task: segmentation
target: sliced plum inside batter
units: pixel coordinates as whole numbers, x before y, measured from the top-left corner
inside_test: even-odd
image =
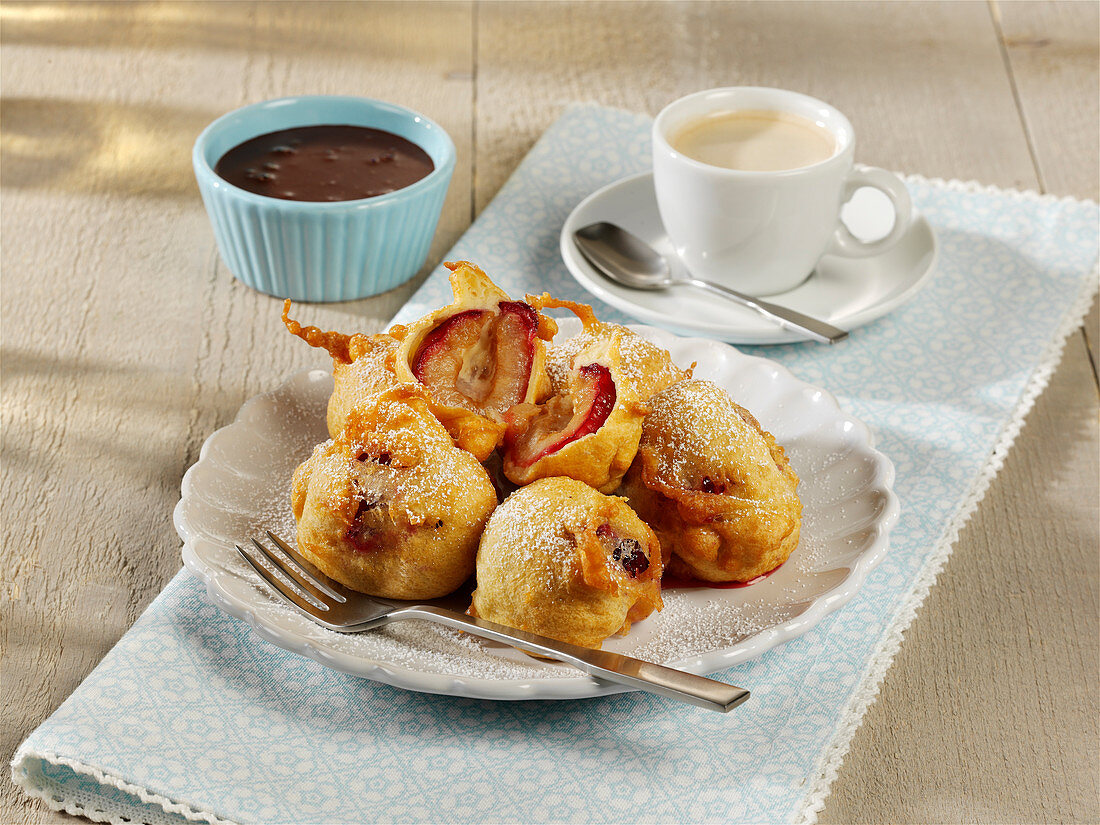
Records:
[[[521,467],[530,466],[540,459],[559,451],[569,444],[600,429],[614,408],[617,398],[615,383],[608,368],[597,363],[580,366],[574,375],[569,394],[555,395],[542,407],[529,407],[513,416],[505,440],[505,447],[510,461]]]
[[[374,552],[383,546],[383,535],[390,526],[387,498],[379,491],[359,488],[356,495],[357,505],[353,519],[346,532],[345,536],[354,551],[360,553]]]
[[[597,536],[609,552],[613,561],[620,563],[632,579],[636,578],[649,568],[650,562],[638,540],[619,536],[608,522],[599,526],[596,531]]]
[[[468,310],[457,313],[436,326],[424,339],[413,360],[412,369],[414,376],[426,386],[436,400],[445,404],[501,415],[526,397],[535,355],[535,340],[538,329],[538,319],[536,311],[524,302],[501,301],[496,312],[489,310]]]
[[[352,471],[355,475],[352,482],[356,509],[344,536],[356,553],[369,553],[380,549],[386,545],[386,534],[394,529],[389,512],[389,503],[392,497],[392,486],[385,476],[373,469],[392,466],[392,457],[389,451],[369,451],[358,454],[352,464]]]

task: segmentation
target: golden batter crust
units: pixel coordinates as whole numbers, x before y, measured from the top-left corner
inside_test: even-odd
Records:
[[[477,559],[477,585],[470,612],[475,616],[586,647],[599,648],[608,635],[627,632],[632,622],[639,621],[662,607],[660,584],[662,569],[660,546],[652,530],[619,498],[605,496],[585,484],[568,478],[544,478],[514,492],[493,514],[482,537]]]
[[[589,305],[555,299],[546,294],[528,297],[528,302],[540,309],[569,308],[583,323],[582,333],[550,350],[549,370],[555,393],[545,404],[519,406],[508,415],[509,427],[505,437],[504,473],[516,484],[528,484],[539,478],[564,476],[579,480],[605,493],[614,492],[634,458],[647,408],[644,402],[652,393],[691,374],[672,365],[670,355],[621,325],[599,323]],[[599,420],[589,412],[594,405],[611,403],[592,396],[601,392],[613,396],[613,406],[598,426],[586,423],[586,419]],[[594,367],[606,369],[602,389],[592,389],[599,378],[591,372]],[[570,439],[570,432],[584,433]]]
[[[295,470],[291,505],[298,524],[298,549],[326,574],[353,589],[376,596],[403,599],[426,599],[450,594],[467,580],[472,572],[482,529],[498,501],[488,474],[471,454],[456,447],[441,424],[434,418],[421,388],[402,385],[377,394],[352,407],[341,435],[318,446],[309,459]]]
[[[708,381],[692,380],[677,383],[650,399],[651,410],[644,423],[638,454],[620,489],[640,516],[651,525],[660,539],[670,574],[715,582],[748,581],[774,569],[788,558],[799,542],[802,506],[796,491],[798,480],[783,449],[749,412],[732,401],[723,389]]]
[[[334,388],[329,400],[326,418],[327,429],[331,438],[339,437],[351,407],[356,403],[399,383],[394,370],[394,363],[399,341],[386,333],[371,335],[357,334],[349,335],[333,331],[323,331],[315,326],[304,326],[288,317],[292,302],[288,299],[284,304],[282,319],[288,331],[315,347],[325,349],[332,356]]]
[[[540,310],[554,307],[569,309],[582,321],[582,331],[574,336],[548,346],[547,368],[555,393],[567,384],[571,365],[578,354],[599,340],[605,340],[618,333],[622,369],[639,397],[643,401],[672,384],[691,377],[694,363],[687,369],[682,369],[674,363],[668,351],[650,342],[625,326],[597,320],[591,306],[582,303],[552,298],[547,292],[537,296],[527,295],[527,301]]]

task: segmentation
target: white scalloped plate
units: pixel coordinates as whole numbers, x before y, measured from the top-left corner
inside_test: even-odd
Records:
[[[262,639],[338,670],[412,690],[470,697],[512,700],[581,698],[619,692],[624,688],[600,682],[565,665],[533,659],[517,651],[423,622],[402,622],[362,634],[342,635],[323,629],[281,603],[238,557],[233,545],[267,529],[294,537],[288,494],[292,471],[326,435],[324,414],[332,382],[328,371],[314,370],[295,375],[280,388],[252,399],[243,406],[235,422],[209,436],[195,465],[186,473],[174,518],[186,567],[206,583],[210,599],[227,613],[245,620]],[[800,635],[850,599],[886,551],[889,532],[899,516],[892,463],[874,448],[868,427],[842,411],[831,393],[804,383],[773,361],[744,355],[728,345],[706,339],[683,338],[653,327],[635,326],[635,331],[669,350],[678,365],[698,364],[695,374],[721,384],[783,444],[799,477],[804,511],[801,543],[787,563],[769,577],[742,589],[666,589],[664,611],[634,625],[627,636],[610,638],[603,647],[698,673],[715,672],[756,657],[776,645]],[[561,336],[573,335],[580,327],[571,319],[561,322]]]

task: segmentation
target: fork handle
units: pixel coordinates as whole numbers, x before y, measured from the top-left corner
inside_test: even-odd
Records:
[[[434,622],[557,660],[566,662],[595,677],[713,710],[727,712],[744,702],[750,695],[748,690],[704,677],[612,652],[578,646],[448,610],[425,605],[415,605],[389,613],[388,620],[421,619]]]

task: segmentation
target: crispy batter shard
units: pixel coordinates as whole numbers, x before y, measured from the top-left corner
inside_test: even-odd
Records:
[[[355,404],[399,383],[394,370],[394,361],[399,341],[386,333],[372,335],[358,334],[349,335],[332,331],[323,331],[314,326],[303,327],[300,323],[289,318],[291,303],[289,299],[284,304],[282,319],[288,331],[315,347],[327,350],[333,361],[334,389],[329,401],[326,420],[329,437],[336,438],[343,429],[349,411]]]

